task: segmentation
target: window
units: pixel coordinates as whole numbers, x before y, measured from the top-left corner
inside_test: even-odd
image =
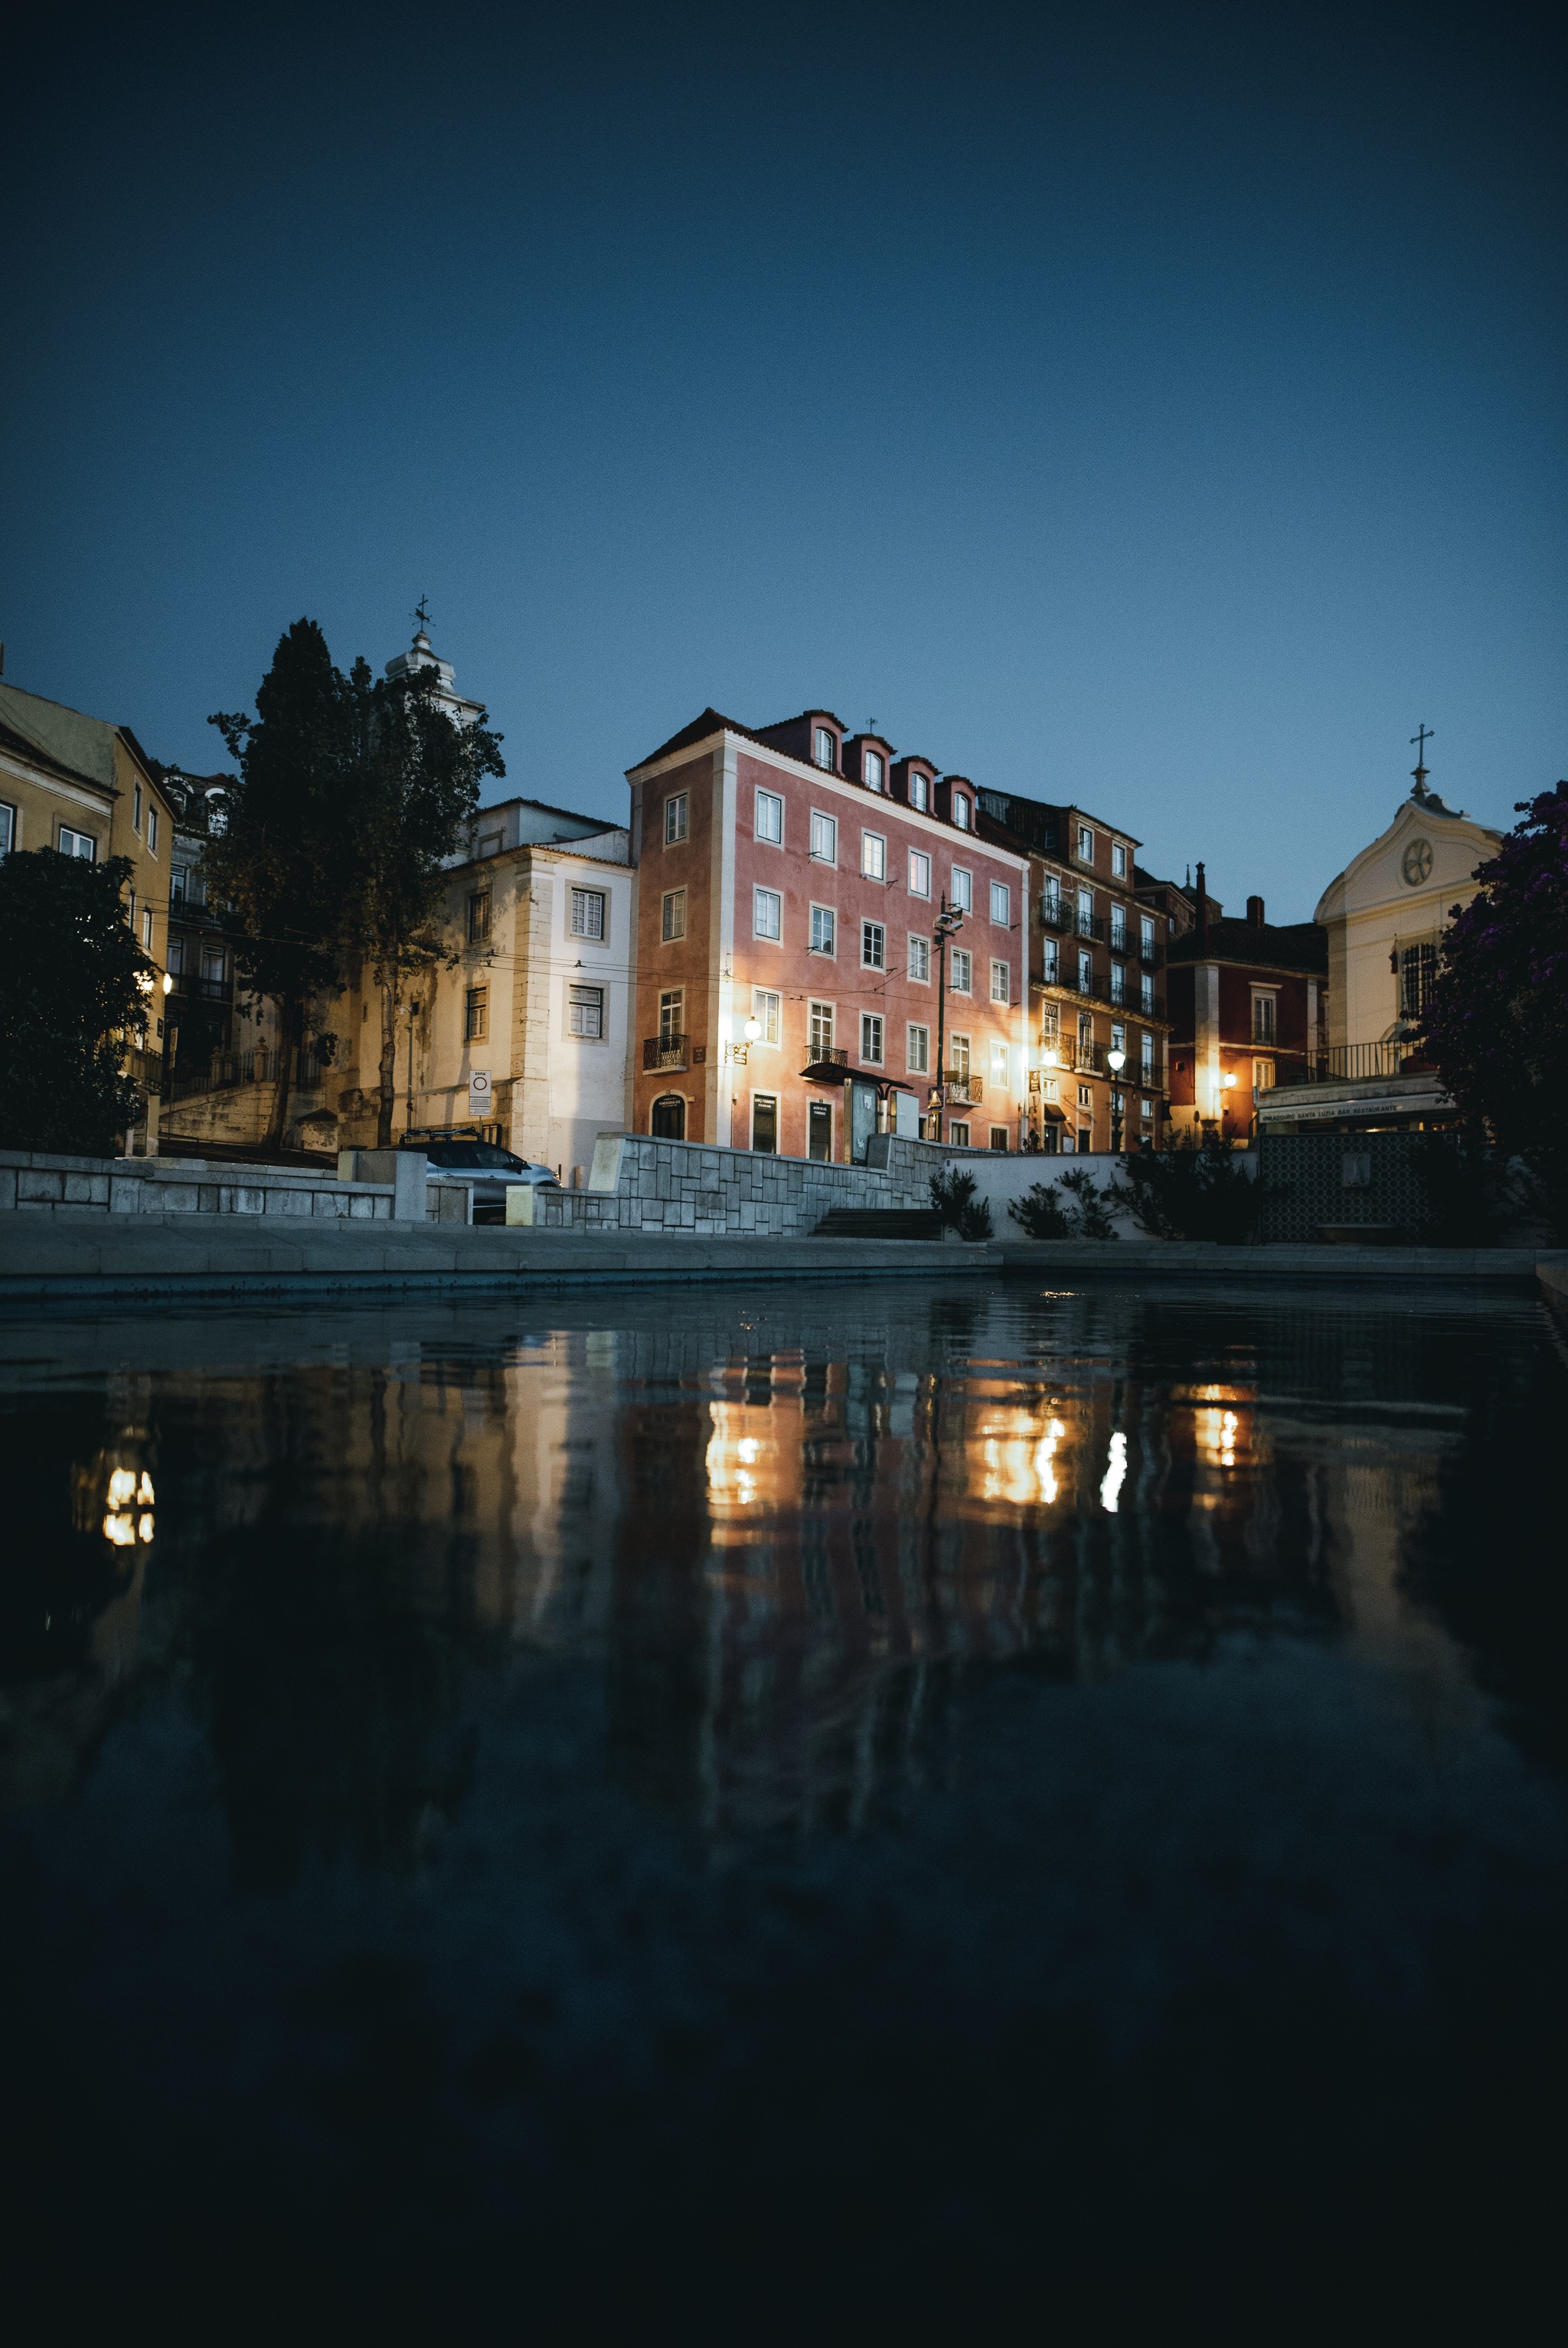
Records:
[[[861,868],[863,876],[880,881],[885,880],[886,863],[886,843],[883,836],[872,832],[862,832],[861,863]]]
[[[884,767],[882,756],[874,750],[866,750],[863,760],[863,778],[868,788],[879,793],[882,792],[884,780]]]
[[[784,802],[780,796],[758,788],[755,798],[755,836],[758,840],[782,845],[783,837]]]
[[[468,914],[467,933],[469,943],[488,942],[490,932],[490,895],[488,890],[471,894],[468,897]]]
[[[1057,941],[1052,937],[1043,940],[1042,955],[1042,975],[1046,983],[1053,984],[1059,983],[1059,963]]]
[[[139,834],[142,825],[142,787],[138,781],[133,788],[133,829]]]
[[[1009,1147],[1009,1136],[1007,1128],[1004,1126],[992,1126],[989,1129],[989,1147],[992,1151],[1006,1152]]]
[[[831,955],[836,952],[836,916],[831,908],[812,904],[810,913],[810,952]]]
[[[808,1107],[808,1155],[810,1159],[819,1162],[830,1162],[832,1154],[832,1112],[830,1104],[813,1101]]]
[[[954,1033],[949,1037],[948,1051],[948,1076],[955,1082],[967,1083],[970,1073],[970,1038],[965,1035]]]
[[[781,997],[779,993],[761,989],[753,989],[753,1013],[761,1031],[758,1040],[763,1045],[777,1046],[780,1040]]]
[[[949,1123],[948,1138],[951,1146],[956,1148],[968,1148],[970,1141],[970,1128],[967,1121],[954,1120]]]
[[[1047,874],[1042,886],[1041,905],[1042,920],[1049,925],[1059,922],[1061,899],[1059,877],[1055,874]]]
[[[910,934],[908,941],[908,977],[917,983],[929,983],[930,974],[930,942],[919,934]]]
[[[150,804],[147,819],[147,844],[150,854],[157,856],[160,826],[158,808]]]
[[[967,994],[972,989],[972,955],[967,950],[954,948],[951,953],[951,991]]]
[[[911,851],[909,859],[909,889],[912,893],[928,900],[931,892],[931,860],[929,855],[920,851]]]
[[[1007,962],[993,959],[990,965],[990,998],[993,1003],[1006,1004],[1010,1002],[1010,965]]]
[[[153,939],[153,913],[150,906],[143,910],[141,931],[141,942],[144,952],[151,953]]]
[[[171,907],[183,905],[191,894],[191,870],[188,866],[175,865],[171,867],[170,886],[170,898]]]
[[[1273,1087],[1275,1081],[1275,1065],[1273,1059],[1254,1058],[1252,1065],[1252,1078],[1254,1094]]]
[[[819,726],[814,731],[814,761],[820,767],[832,772],[836,767],[836,737],[829,728]]]
[[[970,829],[970,802],[965,794],[956,792],[953,795],[952,805],[953,821],[957,828],[966,829]]]
[[[171,975],[182,975],[184,969],[184,958],[183,941],[176,936],[170,936],[167,948],[167,969]]]
[[[1113,877],[1125,879],[1127,869],[1127,850],[1121,843],[1114,843],[1112,847],[1111,857]]]
[[[90,861],[96,861],[96,838],[61,825],[59,832],[59,852],[65,855],[76,857]]]
[[[1124,1024],[1113,1022],[1110,1033],[1110,1048],[1126,1054],[1126,1029]]]
[[[1253,1042],[1273,1044],[1276,1031],[1276,996],[1273,991],[1254,991],[1252,997],[1253,1017]]]
[[[911,1023],[906,1029],[906,1068],[909,1073],[923,1076],[930,1073],[930,1031],[927,1025]]]
[[[814,1062],[830,1053],[833,1047],[834,1024],[834,1007],[830,1003],[813,1001],[809,1004],[809,1056]]]
[[[1126,953],[1127,948],[1126,909],[1120,903],[1112,904],[1110,911],[1110,929],[1109,941],[1112,951]]]
[[[993,880],[990,886],[990,917],[993,923],[1011,927],[1010,900],[1010,888],[1007,884]]]
[[[1081,888],[1078,892],[1077,919],[1077,931],[1078,935],[1084,937],[1094,937],[1093,897],[1092,891]]]
[[[1086,994],[1092,993],[1092,958],[1087,952],[1080,951],[1078,954],[1078,991]]]
[[[481,986],[468,989],[465,994],[465,1017],[464,1033],[465,1040],[484,1040],[488,1034],[488,987]]]
[[[682,1035],[684,1028],[684,989],[662,991],[659,1000],[659,1041],[662,1045],[668,1045]]]
[[[661,942],[674,942],[685,938],[686,923],[686,892],[685,889],[663,892],[661,907]]]
[[[1077,856],[1080,862],[1092,864],[1094,858],[1094,833],[1088,826],[1079,825],[1077,829]]]
[[[1155,950],[1155,926],[1152,917],[1145,915],[1140,917],[1140,956],[1146,962],[1153,962]]]
[[[135,920],[137,901],[135,891],[131,891],[128,895],[126,915],[128,926],[134,933],[136,923]]]
[[[989,1055],[989,1074],[991,1083],[1006,1090],[1010,1083],[1009,1066],[1009,1047],[1005,1041],[992,1040]]]
[[[1155,1015],[1154,983],[1152,976],[1146,973],[1140,976],[1140,1006],[1146,1015]]]
[[[867,920],[861,923],[861,967],[880,970],[885,968],[885,929],[883,924]]]
[[[861,1019],[861,1039],[860,1056],[862,1063],[878,1066],[882,1065],[884,1021],[880,1014],[862,1014]]]
[[[1059,1100],[1059,1078],[1051,1075],[1043,1080],[1043,1097],[1047,1100],[1054,1102]]]
[[[758,1094],[752,1097],[752,1124],[751,1147],[754,1152],[776,1155],[778,1148],[778,1100],[776,1096]]]
[[[664,804],[664,840],[666,847],[683,841],[687,838],[688,825],[688,793],[682,792],[666,798]]]
[[[571,1035],[586,1039],[602,1040],[603,1034],[603,990],[598,987],[573,983],[569,988],[568,1032]]]
[[[1078,1087],[1078,1103],[1080,1111],[1092,1111],[1092,1091],[1088,1086],[1080,1084]]]
[[[1437,949],[1434,942],[1425,942],[1398,949],[1399,1011],[1401,1017],[1413,1018],[1424,1012],[1436,976]],[[1254,1039],[1263,1039],[1254,1025]],[[1268,1040],[1274,1040],[1272,1028]]]
[[[1155,1039],[1151,1033],[1144,1032],[1140,1038],[1140,1081],[1146,1085],[1151,1085],[1154,1080],[1154,1048]]]
[[[831,865],[836,862],[837,822],[831,816],[814,810],[810,818],[810,858]]]
[[[573,935],[601,942],[605,936],[606,893],[597,890],[573,887],[571,893],[571,932]]]
[[[685,1100],[680,1097],[673,1094],[661,1097],[653,1105],[650,1120],[650,1131],[653,1137],[680,1141],[685,1138]]]
[[[952,902],[965,912],[972,909],[972,875],[963,868],[954,867],[952,870]]]
[[[1149,1098],[1145,1098],[1140,1101],[1140,1121],[1146,1124],[1152,1124],[1154,1112],[1154,1102]]]
[[[222,984],[225,980],[227,973],[226,953],[222,948],[205,948],[201,953],[201,976],[204,983],[211,984]]]
[[[754,935],[760,939],[778,941],[781,938],[782,897],[779,891],[761,887],[754,887]]]
[[[1110,1000],[1113,1005],[1122,1005],[1128,1004],[1126,964],[1113,962],[1110,968]]]
[[[909,805],[917,810],[928,812],[930,805],[930,786],[928,778],[919,774],[911,774],[909,780]]]
[[[500,851],[502,841],[502,835],[497,832],[482,836],[479,842],[479,855],[480,859],[487,859],[498,855]]]
[[[15,844],[16,835],[15,825],[15,808],[7,803],[0,803],[0,856],[10,853]]]

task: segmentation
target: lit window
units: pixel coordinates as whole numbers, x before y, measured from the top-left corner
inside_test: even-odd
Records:
[[[1274,1087],[1275,1081],[1275,1062],[1271,1058],[1254,1058],[1252,1064],[1252,1078],[1254,1094]]]
[[[928,900],[931,892],[931,860],[929,855],[920,851],[911,851],[909,859],[909,892]]]
[[[861,1058],[863,1064],[882,1065],[883,1057],[883,1019],[880,1014],[862,1014],[861,1020]]]
[[[477,987],[466,990],[464,1033],[465,1040],[484,1040],[488,1032],[488,987]]]
[[[573,1036],[600,1041],[603,1034],[603,992],[601,988],[573,983],[569,990],[569,1032]]]
[[[970,826],[970,803],[966,796],[962,793],[954,793],[952,801],[953,820],[958,828],[968,829]]]
[[[963,994],[969,994],[972,984],[972,956],[967,950],[954,948],[951,958],[951,986],[953,991]]]
[[[831,955],[835,951],[836,918],[832,909],[814,904],[810,909],[810,952]]]
[[[885,930],[883,924],[867,920],[862,922],[862,944],[861,962],[862,967],[881,970],[885,967]]]
[[[868,749],[863,756],[863,778],[868,788],[880,794],[883,789],[884,770],[882,757],[877,751]]]
[[[688,794],[682,792],[666,798],[664,810],[664,839],[666,846],[686,839],[688,826]]]
[[[663,893],[661,903],[661,942],[673,942],[685,938],[686,926],[686,892],[685,888]]]
[[[571,931],[573,935],[603,941],[605,932],[605,895],[603,891],[583,888],[573,888],[571,894]]]
[[[911,807],[920,811],[929,811],[930,800],[930,786],[928,778],[920,774],[911,774],[909,780],[909,802]]]
[[[758,1040],[764,1045],[778,1045],[780,1040],[781,999],[779,993],[760,989],[753,989],[753,1013],[761,1031]]]
[[[780,892],[758,886],[754,891],[754,934],[760,939],[778,941],[781,935],[782,898]]]
[[[486,891],[471,894],[468,900],[468,939],[470,944],[488,941],[490,933],[490,893]]]
[[[990,1082],[1006,1089],[1009,1082],[1009,1048],[1006,1042],[993,1040],[990,1048]]]
[[[863,876],[881,881],[885,878],[886,843],[883,836],[872,832],[862,832],[861,872]]]
[[[993,922],[1005,926],[1011,926],[1010,902],[1010,887],[1003,882],[994,881],[990,885],[990,918]]]
[[[928,1075],[930,1066],[930,1028],[924,1025],[910,1024],[906,1030],[906,1068],[909,1073],[916,1075]]]
[[[972,906],[972,878],[968,870],[954,866],[952,870],[952,903],[963,911],[968,911]]]
[[[1007,962],[993,959],[990,965],[990,998],[995,1004],[1006,1004],[1011,1001],[1010,980],[1010,965]]]
[[[1112,846],[1112,868],[1113,875],[1118,878],[1125,878],[1127,870],[1127,852],[1125,847],[1119,842]]]
[[[814,731],[814,757],[816,765],[831,772],[836,769],[836,738],[830,729],[819,726]]]
[[[922,983],[928,983],[930,977],[930,942],[924,936],[911,933],[908,940],[907,969],[910,979]]]
[[[774,844],[782,844],[783,835],[784,802],[780,796],[768,791],[758,789],[755,801],[755,832],[758,839]]]
[[[813,860],[831,864],[836,862],[837,822],[831,816],[814,810],[810,818],[810,855]]]

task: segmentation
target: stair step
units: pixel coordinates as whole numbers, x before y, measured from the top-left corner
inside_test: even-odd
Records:
[[[943,1227],[940,1217],[934,1211],[918,1210],[834,1210],[823,1217],[815,1228],[816,1234],[826,1236],[935,1241],[941,1239]]]

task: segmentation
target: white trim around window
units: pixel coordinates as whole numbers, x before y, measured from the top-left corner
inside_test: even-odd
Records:
[[[930,1028],[923,1023],[909,1023],[906,1027],[906,1073],[923,1076],[930,1075]]]
[[[838,819],[825,811],[814,808],[810,812],[810,860],[836,866]]]
[[[860,1059],[862,1065],[880,1066],[884,1064],[884,1047],[885,1022],[882,1014],[861,1013],[860,1025],[861,1038]]]
[[[990,884],[990,918],[993,924],[1011,928],[1011,891],[1007,883],[993,880]]]
[[[760,886],[754,886],[753,934],[755,938],[772,942],[781,942],[783,898],[780,891]]]
[[[931,859],[928,853],[913,849],[909,854],[908,887],[910,893],[928,901],[931,895]]]
[[[683,790],[667,797],[664,803],[664,845],[667,847],[684,842],[688,836],[689,805],[688,792]]]
[[[758,788],[755,791],[754,819],[754,836],[758,842],[782,846],[784,839],[784,798],[779,794]]]
[[[830,957],[836,955],[836,908],[811,902],[809,908],[810,934],[810,952]]]
[[[685,938],[686,932],[686,891],[683,888],[663,892],[661,901],[661,942],[677,942]]]
[[[1010,965],[1006,960],[993,959],[990,965],[990,1000],[995,1004],[1006,1005],[1011,1003]]]
[[[954,866],[951,869],[952,903],[967,912],[972,910],[973,891],[972,873],[965,869]]]
[[[885,880],[887,845],[886,837],[875,831],[862,830],[861,842],[861,870],[863,877],[879,881]]]
[[[929,984],[931,969],[931,942],[923,933],[913,932],[908,935],[907,958],[907,977],[915,983]]]

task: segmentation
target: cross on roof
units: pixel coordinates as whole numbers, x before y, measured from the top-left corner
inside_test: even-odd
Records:
[[[428,609],[428,598],[422,594],[413,614],[420,630],[428,632],[429,614]]]
[[[1418,767],[1413,771],[1418,778],[1423,779],[1428,770],[1424,762],[1424,746],[1427,738],[1435,738],[1435,730],[1427,728],[1422,722],[1417,736],[1409,737],[1412,746],[1418,747]]]

